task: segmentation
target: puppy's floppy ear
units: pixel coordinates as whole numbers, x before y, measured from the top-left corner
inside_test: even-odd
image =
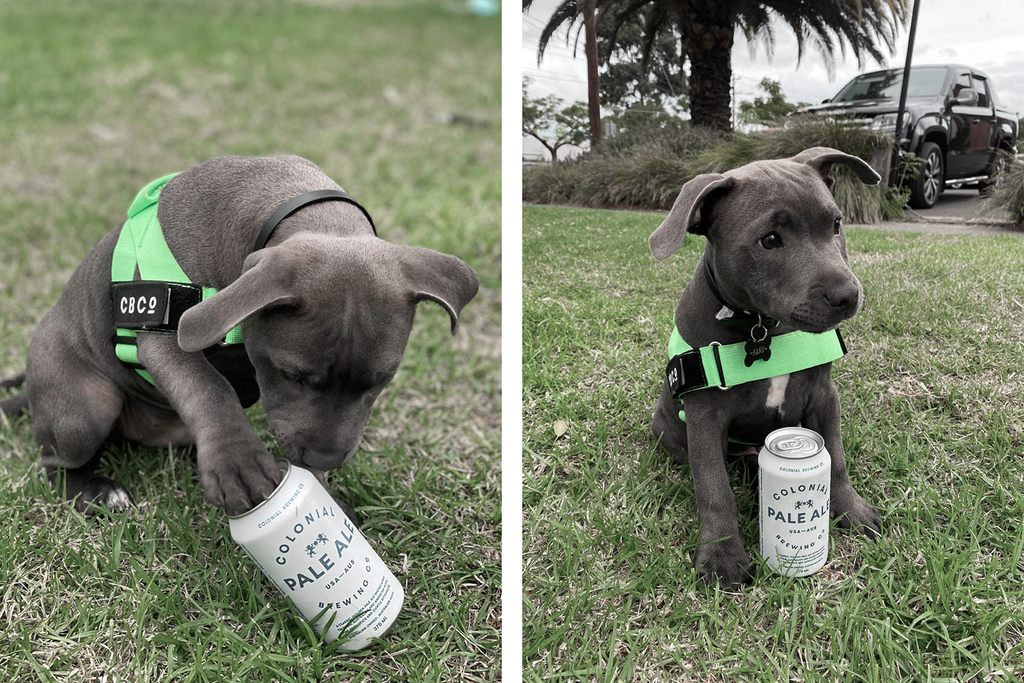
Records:
[[[280,248],[269,248],[254,253],[247,257],[242,275],[232,284],[185,312],[179,321],[178,340],[179,346],[187,352],[196,352],[216,344],[232,329],[252,314],[269,306],[294,304],[297,300],[292,291],[292,270]]]
[[[401,268],[414,302],[429,300],[441,306],[450,315],[452,335],[456,331],[461,311],[477,294],[479,287],[478,276],[468,265],[456,257],[420,247],[400,246]]]
[[[683,186],[671,210],[662,223],[649,238],[649,246],[654,257],[660,260],[666,259],[674,253],[683,242],[687,231],[703,234],[707,226],[700,219],[700,210],[711,194],[716,191],[724,193],[733,187],[734,179],[718,174],[703,174],[692,179]]]
[[[847,154],[835,149],[824,147],[812,147],[789,159],[791,161],[804,164],[818,171],[828,186],[832,187],[833,181],[829,175],[833,164],[840,163],[852,168],[862,182],[869,185],[877,184],[881,179],[878,173],[866,162],[858,157]]]

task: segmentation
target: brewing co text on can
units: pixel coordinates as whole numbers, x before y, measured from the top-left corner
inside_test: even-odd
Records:
[[[759,480],[760,547],[762,556],[771,568],[781,574],[798,577],[813,574],[823,567],[827,560],[830,501],[830,477],[831,461],[821,436],[811,430],[795,427],[776,430],[769,434],[758,456]]]
[[[309,471],[278,459],[283,475],[282,482],[268,499],[244,515],[228,518],[231,535],[285,596],[290,597],[298,610],[328,643],[340,637],[345,639],[339,650],[360,650],[370,645],[372,638],[383,636],[396,619],[405,599],[402,586],[328,492]]]

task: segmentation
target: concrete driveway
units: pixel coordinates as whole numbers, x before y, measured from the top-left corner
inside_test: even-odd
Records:
[[[925,218],[946,219],[1000,219],[1009,220],[1009,214],[1002,210],[989,208],[987,204],[976,189],[947,189],[940,197],[935,206],[930,209],[916,210],[917,214]]]
[[[995,235],[1002,234],[1024,236],[1024,232],[1014,229],[1013,222],[1005,211],[992,207],[981,197],[977,189],[965,189],[953,190],[947,189],[940,197],[935,206],[930,209],[918,210],[905,210],[906,220],[902,222],[885,222],[873,225],[859,226],[868,228],[925,233]]]

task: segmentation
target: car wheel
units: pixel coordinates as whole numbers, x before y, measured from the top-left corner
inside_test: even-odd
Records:
[[[992,171],[988,179],[979,183],[979,193],[986,194],[990,191],[1000,186],[1004,178],[1007,165],[1006,151],[998,150],[996,160],[991,164]]]
[[[944,175],[944,161],[940,147],[936,143],[927,142],[922,145],[919,155],[922,160],[917,176],[913,181],[909,205],[916,209],[925,209],[932,208],[937,201],[943,187]]]

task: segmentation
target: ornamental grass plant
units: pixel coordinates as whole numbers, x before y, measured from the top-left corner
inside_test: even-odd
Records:
[[[1015,222],[1018,229],[1024,229],[1024,163],[1018,162],[1009,167],[1001,183],[990,191],[987,198],[990,204],[1006,211]]]
[[[549,167],[524,168],[523,198],[527,203],[572,205],[598,208],[669,210],[683,184],[700,174],[724,172],[757,160],[789,157],[814,146],[832,147],[882,166],[892,143],[891,137],[854,124],[847,120],[812,116],[790,118],[782,128],[762,132],[725,134],[693,128],[687,124],[661,129],[648,129],[603,141],[592,150],[573,160]],[[847,169],[835,169],[834,196],[847,221],[869,223],[903,218],[902,199],[898,193],[878,186],[865,186]]]

